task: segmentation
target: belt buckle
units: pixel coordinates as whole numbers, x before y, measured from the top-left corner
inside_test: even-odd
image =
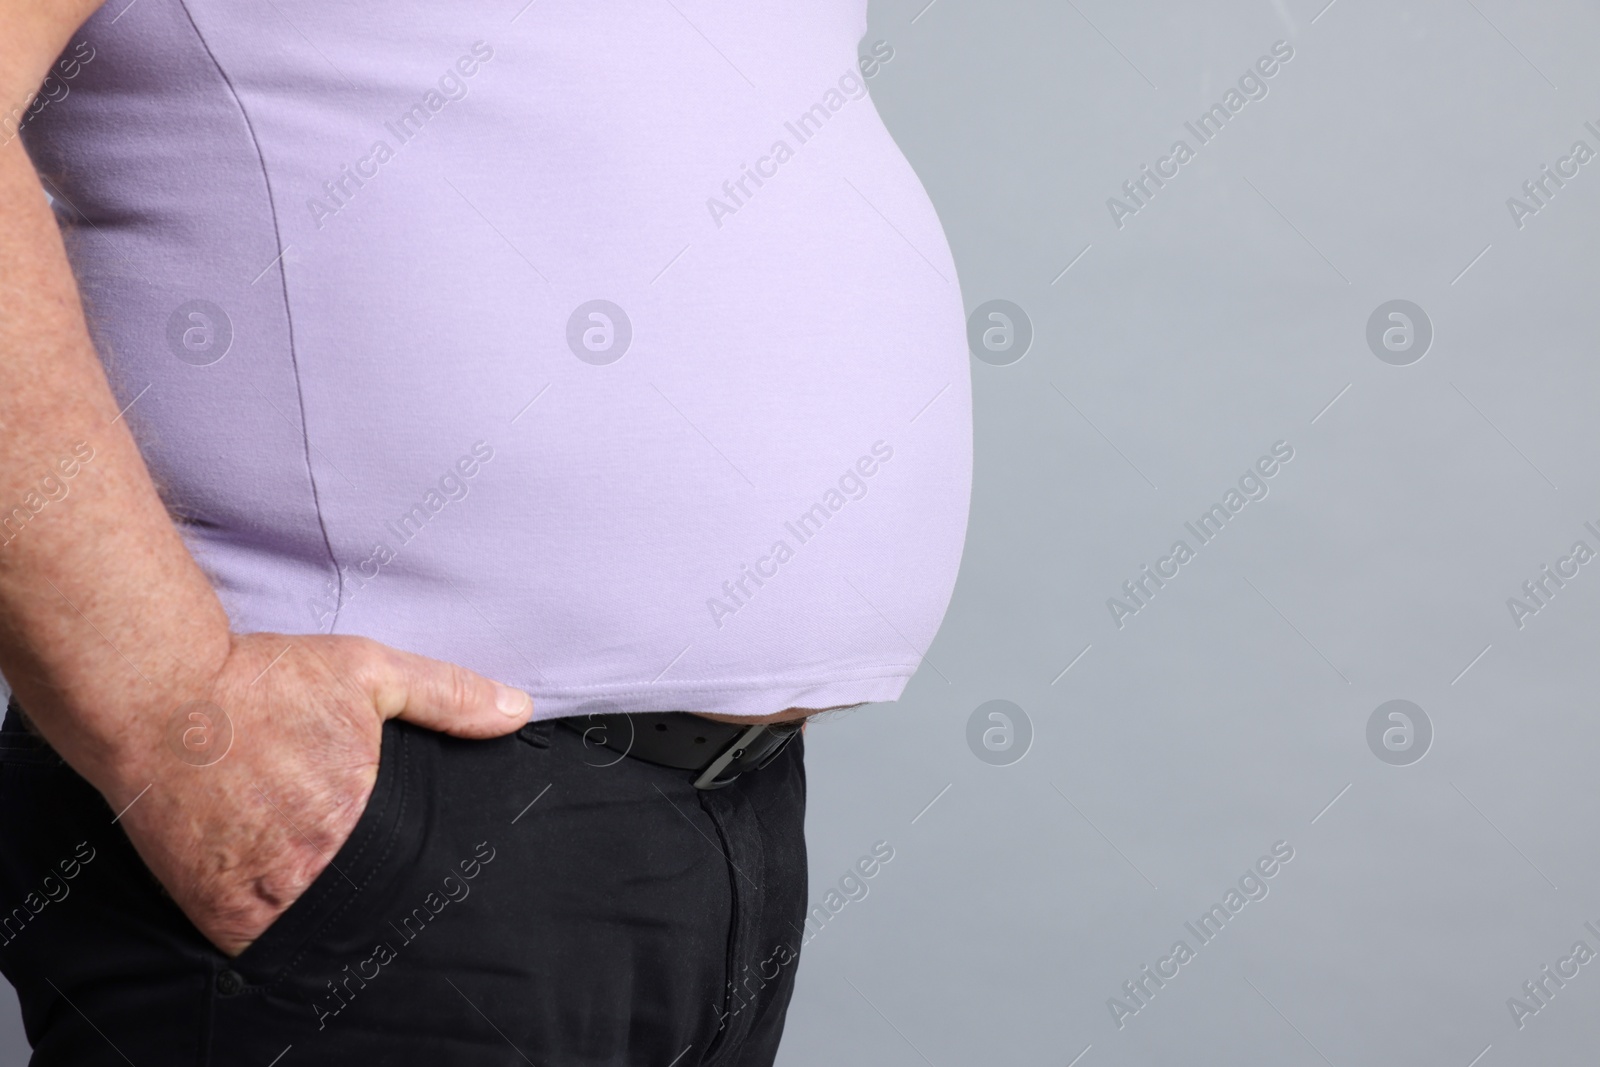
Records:
[[[784,723],[774,724],[756,724],[745,730],[724,748],[693,780],[694,788],[701,790],[720,789],[736,780],[745,770],[761,768],[775,758],[800,730],[799,725]],[[772,738],[771,743],[750,760],[744,758],[765,737]],[[719,780],[718,776],[735,764],[748,764],[726,778]]]

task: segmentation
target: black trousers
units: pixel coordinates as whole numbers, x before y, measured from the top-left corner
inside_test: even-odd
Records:
[[[395,721],[385,725],[377,787],[351,838],[304,896],[238,958],[229,960],[201,936],[142,864],[102,797],[9,714],[0,735],[0,968],[17,989],[36,1067],[303,1067],[350,1064],[575,1067],[754,1067],[773,1063],[794,982],[806,905],[803,750],[798,737],[773,763],[716,792],[695,791],[688,774],[623,757],[547,720],[493,741],[461,741]]]

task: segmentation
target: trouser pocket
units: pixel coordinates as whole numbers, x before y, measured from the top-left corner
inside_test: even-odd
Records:
[[[412,859],[428,815],[427,797],[418,780],[427,739],[419,728],[390,719],[383,726],[377,779],[366,805],[349,837],[306,891],[237,957],[230,960],[218,952],[221,970],[236,975],[222,982],[234,994],[253,986],[271,986],[294,972],[308,957],[336,949],[366,935],[372,910]]]

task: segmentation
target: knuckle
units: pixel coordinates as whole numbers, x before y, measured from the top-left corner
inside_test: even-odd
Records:
[[[341,654],[341,668],[363,682],[374,683],[392,673],[392,662],[385,648],[376,641],[362,637],[351,637],[343,639]]]
[[[456,667],[450,667],[448,671],[447,684],[449,698],[453,705],[465,710],[471,710],[479,701],[481,694],[475,678],[469,671]]]

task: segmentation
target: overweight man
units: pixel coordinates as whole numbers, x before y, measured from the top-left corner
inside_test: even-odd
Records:
[[[970,392],[961,296],[947,243],[923,186],[882,125],[866,86],[894,71],[894,42],[865,40],[867,0],[660,0],[111,0],[0,0],[0,670],[13,693],[0,734],[0,969],[17,989],[35,1065],[765,1065],[773,1063],[797,969],[806,902],[802,725],[813,712],[898,699],[938,629],[959,565],[971,476]]]

